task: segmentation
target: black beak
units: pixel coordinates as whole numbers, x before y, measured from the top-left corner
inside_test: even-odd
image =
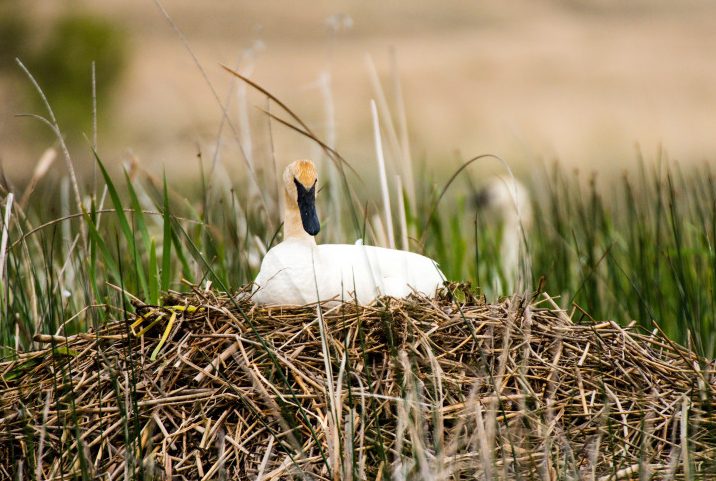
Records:
[[[309,189],[306,189],[298,180],[294,178],[294,182],[296,186],[298,195],[297,200],[298,205],[304,230],[309,234],[313,236],[317,235],[320,230],[320,223],[317,214],[315,205],[316,183]]]

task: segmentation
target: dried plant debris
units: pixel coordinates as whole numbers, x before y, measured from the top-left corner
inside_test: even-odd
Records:
[[[512,299],[488,305],[465,286],[452,286],[449,294],[439,299],[383,299],[369,308],[349,304],[292,308],[258,308],[242,295],[232,297],[204,290],[165,299],[164,307],[136,306],[136,313],[93,332],[66,337],[45,335],[35,339],[46,348],[0,363],[0,479],[126,479],[316,479],[583,479],[587,480],[709,478],[716,475],[715,365],[666,339],[659,331],[642,332],[610,322],[576,324],[546,294],[534,300]]]

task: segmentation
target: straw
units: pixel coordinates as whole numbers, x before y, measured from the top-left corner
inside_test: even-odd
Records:
[[[129,472],[152,471],[151,480],[181,475],[186,479],[427,479],[518,479],[624,479],[638,477],[640,468],[660,479],[713,473],[716,451],[715,366],[657,333],[644,333],[609,322],[577,325],[549,298],[531,302],[517,297],[489,305],[468,286],[452,285],[438,298],[381,299],[367,308],[348,303],[335,307],[266,308],[251,304],[248,285],[237,297],[205,290],[189,296],[172,293],[162,308],[136,305],[137,313],[93,332],[69,336],[38,335],[35,340],[49,347],[0,363],[0,464],[15,479],[20,461],[42,460],[35,468],[43,479],[80,478],[81,456],[93,477],[115,480]],[[139,338],[128,329],[140,314],[142,327],[160,320]],[[153,362],[148,355],[160,349],[161,355]]]

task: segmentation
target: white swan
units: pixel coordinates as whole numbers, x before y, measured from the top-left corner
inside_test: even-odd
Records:
[[[484,212],[489,219],[490,224],[502,226],[502,240],[500,248],[501,266],[507,284],[503,287],[511,294],[518,287],[527,289],[528,276],[524,276],[522,271],[526,269],[529,273],[529,259],[526,252],[525,235],[530,229],[532,225],[532,210],[529,191],[520,181],[510,176],[498,176],[489,179],[486,184],[475,196],[475,205]],[[502,287],[499,276],[495,276],[493,280],[493,287],[497,293],[502,293]]]
[[[355,301],[363,305],[371,303],[377,296],[384,295],[401,298],[415,292],[432,297],[446,278],[432,259],[410,252],[371,246],[335,244],[316,245],[314,237],[320,230],[315,204],[317,178],[314,164],[309,159],[292,162],[283,173],[284,191],[284,240],[267,252],[255,281],[253,300],[260,305],[303,305],[320,301]]]

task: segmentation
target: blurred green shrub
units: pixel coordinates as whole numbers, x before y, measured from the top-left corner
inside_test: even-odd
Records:
[[[0,0],[0,70],[5,71],[16,69],[15,58],[23,56],[27,48],[28,30],[28,20],[21,7],[21,2],[9,0]]]
[[[96,87],[99,115],[106,115],[111,107],[110,94],[117,85],[126,66],[127,60],[127,41],[122,31],[109,22],[100,18],[77,14],[68,14],[57,21],[40,47],[28,58],[27,65],[47,96],[49,100],[64,134],[71,140],[81,139],[83,133],[89,135],[92,121],[92,61],[96,66]],[[36,93],[32,92],[32,97],[37,102],[41,102]],[[28,81],[27,88],[33,89]]]

